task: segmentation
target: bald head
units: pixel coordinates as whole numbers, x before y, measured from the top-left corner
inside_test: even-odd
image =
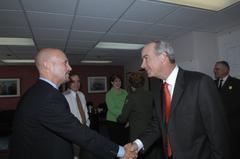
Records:
[[[64,53],[61,50],[57,49],[49,48],[44,49],[40,50],[36,56],[35,61],[36,66],[38,69],[40,76],[49,80],[58,85],[68,80],[68,75],[71,70],[71,68],[68,63],[68,60]]]
[[[37,54],[35,58],[35,63],[39,71],[42,69],[43,69],[44,62],[48,62],[50,59],[51,58],[55,56],[54,54],[57,54],[54,52],[60,52],[61,50],[49,48],[44,48],[46,49],[41,49]]]

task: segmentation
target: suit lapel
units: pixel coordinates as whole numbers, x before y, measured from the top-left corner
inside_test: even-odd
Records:
[[[228,76],[228,77],[224,83],[222,87],[222,89],[224,89],[228,86],[230,85],[231,81],[231,76]]]
[[[171,110],[170,114],[169,118],[170,116],[169,121],[171,118],[171,113],[172,115],[175,110],[177,106],[177,104],[181,98],[182,95],[184,90],[184,72],[180,67],[179,70],[176,81],[174,90],[171,104]]]

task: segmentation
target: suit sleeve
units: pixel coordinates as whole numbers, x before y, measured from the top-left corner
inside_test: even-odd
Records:
[[[76,117],[70,113],[69,107],[66,100],[62,96],[56,95],[50,95],[48,101],[46,101],[47,104],[43,107],[39,113],[40,118],[39,119],[42,125],[46,127],[50,130],[56,133],[60,136],[92,152],[105,158],[113,158],[117,155],[118,149],[118,145],[115,144],[104,137],[100,135],[88,128],[88,127],[81,124]]]
[[[227,159],[228,157],[228,143],[229,145],[228,140],[229,131],[224,112],[223,105],[220,98],[215,85],[213,81],[210,77],[204,76],[201,80],[199,88],[198,96],[199,96],[198,101],[199,107],[204,124],[208,137],[210,141],[209,143],[213,153],[213,157],[211,158],[220,159]]]
[[[161,123],[159,121],[156,108],[156,104],[155,106],[155,109],[153,109],[153,116],[151,121],[147,128],[145,129],[144,133],[140,135],[138,139],[143,143],[143,150],[142,148],[141,152],[144,153],[149,149],[151,145],[159,139],[162,135],[161,127]]]
[[[118,116],[117,121],[121,123],[126,123],[129,119],[130,115],[135,104],[133,98],[131,98],[131,95],[128,95],[125,101],[125,103],[122,110],[121,114]]]

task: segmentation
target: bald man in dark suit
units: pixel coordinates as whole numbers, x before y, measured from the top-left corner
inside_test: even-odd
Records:
[[[123,148],[106,139],[90,129],[86,126],[81,124],[77,118],[70,112],[69,106],[67,101],[60,91],[58,90],[58,86],[68,80],[69,74],[71,68],[65,55],[61,50],[48,48],[41,50],[37,55],[35,61],[40,77],[37,81],[23,96],[17,107],[12,136],[10,143],[10,150],[9,159],[72,159],[73,157],[72,142],[104,158],[113,158],[117,157],[134,158],[138,157],[133,153],[129,153],[125,150],[125,157]]]

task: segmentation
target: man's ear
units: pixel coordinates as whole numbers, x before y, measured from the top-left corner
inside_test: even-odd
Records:
[[[161,62],[162,63],[164,63],[166,60],[167,54],[164,52],[160,54],[159,53],[158,58]]]
[[[53,65],[51,65],[53,64],[47,61],[44,61],[43,64],[44,69],[48,71],[52,70]]]

